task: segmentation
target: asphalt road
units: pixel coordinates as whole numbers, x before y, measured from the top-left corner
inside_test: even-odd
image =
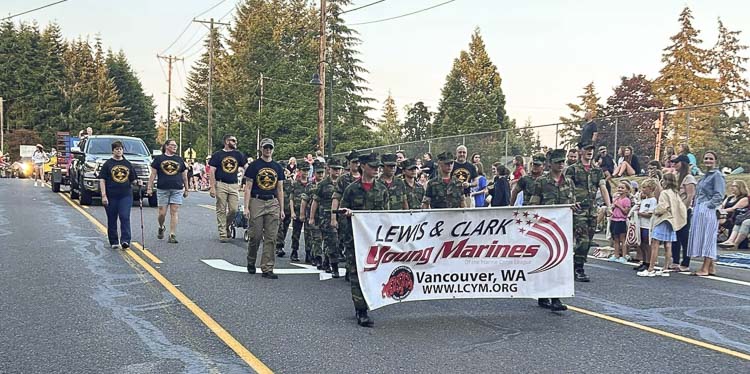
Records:
[[[163,263],[146,262],[214,320],[243,347],[273,371],[290,373],[335,372],[586,372],[591,373],[704,371],[734,373],[750,371],[750,361],[730,354],[750,354],[750,285],[675,274],[668,278],[638,278],[629,266],[590,259],[588,268],[593,281],[587,284],[576,283],[576,297],[566,301],[577,309],[557,314],[538,308],[533,300],[461,300],[403,303],[374,311],[375,328],[367,329],[356,326],[348,283],[342,280],[319,280],[319,274],[280,274],[278,281],[214,268],[201,260],[217,259],[245,267],[246,248],[239,229],[237,239],[227,244],[218,243],[212,199],[205,193],[192,193],[181,210],[177,245],[156,239],[156,208],[144,208],[146,248]],[[0,309],[3,317],[0,338],[0,372],[116,372],[153,373],[253,372],[253,368],[128,254],[108,249],[106,236],[59,195],[46,188],[34,188],[31,181],[0,179]],[[719,276],[749,282],[750,271],[718,267]],[[139,208],[135,206],[131,214],[134,240],[141,241]],[[107,220],[101,205],[82,209],[104,224]],[[624,324],[629,322],[675,335],[666,336]],[[278,269],[294,269],[286,257],[277,261]],[[701,346],[708,344],[730,350],[723,352]],[[136,249],[133,255],[146,259],[144,254]]]

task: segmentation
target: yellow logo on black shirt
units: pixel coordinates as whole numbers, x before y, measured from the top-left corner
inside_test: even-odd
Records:
[[[238,169],[238,162],[235,158],[231,156],[228,156],[221,160],[222,170],[226,173],[236,173]]]
[[[268,191],[272,190],[276,188],[276,184],[278,180],[278,176],[276,172],[273,168],[262,168],[258,173],[256,177],[256,183],[261,190]]]
[[[129,175],[130,171],[127,166],[119,165],[115,165],[111,170],[111,176],[113,181],[117,183],[126,183],[129,179]]]
[[[173,160],[165,160],[161,162],[160,167],[162,171],[165,175],[172,176],[176,175],[179,171],[180,167],[179,163]]]
[[[453,175],[456,179],[462,183],[468,181],[470,177],[470,174],[468,170],[464,168],[453,169]]]

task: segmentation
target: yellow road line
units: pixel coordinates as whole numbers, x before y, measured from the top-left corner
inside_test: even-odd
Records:
[[[81,209],[81,207],[70,199],[70,198],[61,192],[57,193],[72,206],[80,212],[94,224],[102,233],[107,234],[107,230],[105,226],[94,217],[88,213]],[[160,259],[140,244],[136,242],[133,242],[132,245],[137,248],[147,257],[154,263],[159,264],[163,263]]]
[[[693,339],[654,328],[646,326],[607,315],[572,306],[568,305],[568,309],[573,311],[591,316],[638,329],[680,341],[700,347],[722,353],[742,359],[746,360],[750,360],[750,355],[722,347],[709,343]]]
[[[270,369],[230,334],[217,322],[183,293],[178,289],[173,284],[133,251],[129,249],[124,251],[152,276],[201,321],[207,327],[245,362],[254,370],[259,373],[273,373]],[[95,218],[72,202],[68,197],[61,194],[62,197],[72,206],[87,218],[102,232],[106,235],[106,228]]]

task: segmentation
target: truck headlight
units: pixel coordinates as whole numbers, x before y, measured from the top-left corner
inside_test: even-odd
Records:
[[[83,170],[86,172],[92,172],[96,170],[97,166],[96,162],[92,162],[88,161],[84,163]]]

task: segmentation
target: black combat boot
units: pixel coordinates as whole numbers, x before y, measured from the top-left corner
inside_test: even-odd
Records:
[[[314,263],[312,264],[316,265],[317,270],[321,271],[324,270],[325,270],[323,262],[323,259],[319,256],[315,256],[314,259]]]
[[[311,252],[306,250],[305,253],[305,261],[303,261],[307,264],[311,264],[312,263],[312,259]]]
[[[364,327],[373,327],[374,323],[372,319],[368,316],[367,310],[356,310],[356,314],[357,322],[358,325]]]
[[[326,256],[324,256],[322,265],[326,273],[331,273],[331,267],[329,262],[329,258]]]
[[[340,278],[339,272],[338,263],[333,262],[329,265],[331,265],[331,270],[332,278]]]
[[[583,266],[583,264],[576,264],[574,268],[574,280],[578,282],[590,282],[590,279],[588,275],[586,275]]]
[[[284,257],[286,253],[283,249],[284,248],[279,248],[281,249],[277,249],[276,252],[277,257]]]
[[[539,298],[538,301],[538,306],[546,309],[550,309],[552,304],[551,303],[549,298]]]
[[[294,249],[291,253],[290,257],[290,261],[293,262],[300,262],[300,260],[298,257],[298,252],[295,250]]]
[[[551,311],[563,311],[567,310],[567,306],[561,302],[559,298],[552,298],[551,301],[551,308],[550,306]]]

